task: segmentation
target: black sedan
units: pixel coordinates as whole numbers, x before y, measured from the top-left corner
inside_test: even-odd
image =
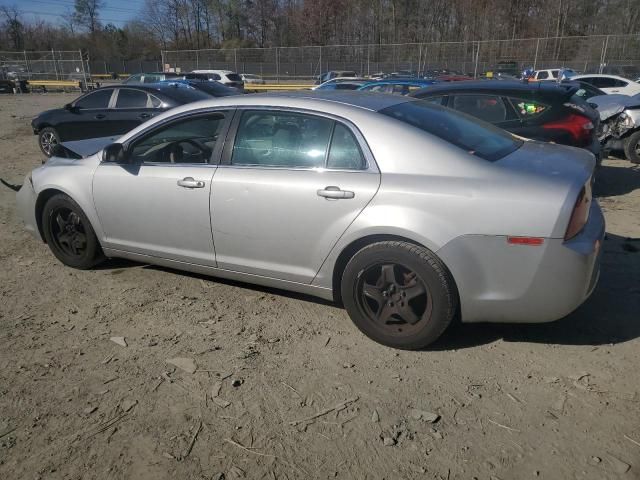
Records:
[[[542,82],[495,81],[476,81],[454,82],[435,85],[413,92],[410,96],[424,99],[479,118],[520,136],[532,139],[585,148],[589,150],[599,159],[600,147],[596,133],[599,122],[599,115],[585,100],[578,95],[580,86],[573,84],[558,84]]]
[[[119,136],[129,131],[150,118],[173,107],[201,100],[210,99],[211,95],[187,85],[173,84],[152,84],[150,85],[127,85],[99,88],[88,93],[61,108],[43,112],[32,120],[32,127],[39,140],[39,145],[43,153],[48,156],[52,155],[54,146],[58,143],[100,137]]]

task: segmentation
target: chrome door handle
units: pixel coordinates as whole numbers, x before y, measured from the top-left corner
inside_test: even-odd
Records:
[[[151,113],[141,113],[139,116],[140,119],[146,119],[151,117],[152,116]]]
[[[185,188],[204,188],[205,184],[205,182],[204,181],[196,180],[192,177],[186,177],[182,179],[177,181],[177,185],[182,187]]]
[[[342,190],[336,186],[328,186],[323,189],[317,190],[317,195],[329,199],[351,199],[355,197],[354,191],[350,191]]]
[[[96,114],[94,118],[97,119],[102,119],[106,118],[106,115],[104,114]]]

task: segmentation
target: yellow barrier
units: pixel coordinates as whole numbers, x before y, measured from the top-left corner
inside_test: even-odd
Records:
[[[67,87],[80,88],[80,81],[51,80],[28,80],[28,84],[32,87],[36,86],[47,87]]]

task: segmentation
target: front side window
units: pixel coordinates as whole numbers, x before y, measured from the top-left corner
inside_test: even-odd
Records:
[[[107,109],[114,89],[100,89],[87,95],[78,100],[73,106],[83,109]]]
[[[522,141],[505,131],[481,120],[422,100],[404,102],[381,110],[378,112],[435,136],[464,150],[470,154],[489,161],[495,161],[500,159],[516,150],[522,145]]]
[[[231,163],[235,165],[247,165],[298,168],[319,168],[324,166],[328,146],[333,123],[330,119],[311,115],[283,112],[248,111],[242,114],[232,153]]]
[[[551,70],[552,77],[555,79],[557,79],[558,78],[559,70]]]
[[[217,112],[208,115],[185,119],[160,128],[132,144],[129,148],[131,159],[134,163],[168,163],[199,164],[208,163],[211,157],[224,123],[225,113]]]
[[[453,101],[452,108],[481,119],[491,123],[498,123],[506,120],[507,116],[507,110],[501,97],[494,95],[458,95],[453,97]]]
[[[146,108],[148,103],[148,97],[147,93],[139,90],[121,88],[118,93],[116,104],[116,108]]]

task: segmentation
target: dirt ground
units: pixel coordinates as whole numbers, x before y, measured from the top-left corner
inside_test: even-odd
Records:
[[[379,346],[360,334],[341,308],[313,298],[132,263],[112,261],[95,271],[77,271],[62,266],[47,249],[24,231],[16,211],[15,192],[0,185],[0,479],[7,479],[407,479],[640,479],[640,170],[624,160],[605,160],[597,186],[608,224],[601,280],[593,296],[577,312],[558,322],[540,325],[456,325],[430,351],[402,352]],[[37,112],[69,102],[71,94],[0,96],[0,178],[17,185],[42,159],[28,122]],[[192,374],[166,362],[175,358],[193,359],[198,369]],[[124,337],[126,348],[109,338]]]

